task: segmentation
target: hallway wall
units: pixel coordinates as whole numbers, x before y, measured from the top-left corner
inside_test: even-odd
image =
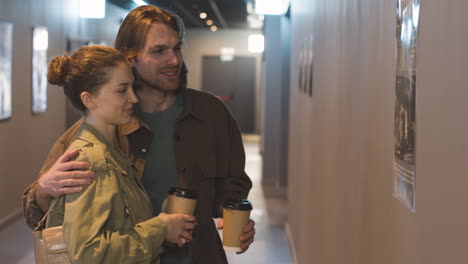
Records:
[[[264,117],[263,122],[262,138],[263,154],[263,170],[262,185],[274,186],[280,190],[287,190],[288,144],[289,117],[290,71],[290,56],[291,28],[289,18],[284,16],[266,15],[264,21],[265,42],[264,61],[264,98],[263,113]]]
[[[419,41],[419,60],[416,99],[417,144],[416,153],[416,213],[411,212],[392,196],[393,120],[395,97],[395,70],[396,1],[376,0],[292,0],[292,34],[289,172],[289,226],[299,263],[342,264],[415,264],[464,263],[468,257],[468,231],[465,227],[468,220],[467,204],[468,168],[468,122],[463,122],[468,115],[466,82],[468,74],[468,37],[466,33],[468,2],[463,0],[445,1],[421,0]],[[312,34],[314,39],[314,74],[312,98],[299,91],[299,54],[305,37]]]
[[[0,123],[0,225],[11,217],[17,215],[21,206],[21,194],[24,189],[37,178],[37,174],[53,143],[65,130],[65,109],[66,103],[62,88],[48,85],[48,107],[45,113],[33,115],[31,111],[32,55],[32,28],[37,25],[46,26],[49,32],[49,46],[47,55],[50,61],[53,56],[61,55],[66,51],[68,38],[74,41],[105,41],[112,46],[121,19],[126,13],[120,8],[107,4],[107,17],[103,20],[79,19],[79,0],[25,0],[21,1],[5,0],[0,0],[0,19],[13,22],[12,118]]]

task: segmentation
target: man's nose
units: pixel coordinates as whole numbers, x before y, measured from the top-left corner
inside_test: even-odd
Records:
[[[181,56],[179,51],[171,51],[169,55],[168,61],[170,65],[179,65],[181,61]]]

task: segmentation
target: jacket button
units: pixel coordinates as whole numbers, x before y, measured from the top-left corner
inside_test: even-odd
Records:
[[[179,170],[179,172],[183,173],[187,170],[186,169],[185,167],[181,167]]]
[[[147,152],[146,148],[142,148],[141,151],[141,152],[146,153]]]

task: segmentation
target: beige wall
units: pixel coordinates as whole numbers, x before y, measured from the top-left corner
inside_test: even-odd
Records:
[[[261,62],[261,54],[253,54],[248,51],[248,36],[251,34],[262,34],[261,30],[235,30],[231,29],[227,30],[222,29],[215,32],[212,32],[206,29],[188,29],[185,38],[185,42],[183,52],[185,60],[189,67],[188,82],[188,87],[199,90],[202,90],[202,61],[203,56],[219,56],[221,47],[231,47],[235,49],[235,56],[248,56],[256,58],[256,119],[256,131],[260,131],[260,121],[261,106],[260,99],[263,94],[260,87],[262,81]]]
[[[45,159],[50,148],[55,141],[65,131],[65,98],[61,88],[49,85],[48,90],[48,108],[46,112],[36,115],[31,114],[31,95],[32,27],[36,25],[47,26],[49,33],[49,41],[48,58],[60,55],[66,50],[66,37],[76,40],[88,41],[105,40],[109,43],[114,39],[121,18],[126,13],[114,6],[108,6],[109,17],[104,20],[80,20],[77,13],[79,0],[32,0],[14,1],[0,0],[0,19],[6,20],[13,23],[12,118],[0,123],[0,223],[16,213],[21,206],[21,192],[36,179],[38,170]],[[109,26],[97,28],[98,23]],[[99,35],[95,32],[99,30]]]
[[[468,124],[464,121],[468,115],[466,80],[468,65],[468,42],[466,13],[468,2],[463,0],[447,1],[421,0],[419,62],[417,81],[417,141],[416,160],[417,184],[416,213],[412,213],[391,195],[392,184],[393,122],[395,83],[395,61],[396,1],[376,0],[292,0],[292,49],[289,184],[290,217],[289,224],[299,263],[362,264],[415,264],[464,263],[468,258],[468,233],[467,224],[468,184]],[[298,93],[298,52],[304,34],[314,33],[314,94],[312,98]]]

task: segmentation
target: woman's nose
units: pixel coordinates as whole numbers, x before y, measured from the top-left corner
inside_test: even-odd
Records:
[[[138,102],[138,98],[135,93],[133,89],[134,88],[130,89],[129,94],[129,102],[133,103],[137,103]]]

